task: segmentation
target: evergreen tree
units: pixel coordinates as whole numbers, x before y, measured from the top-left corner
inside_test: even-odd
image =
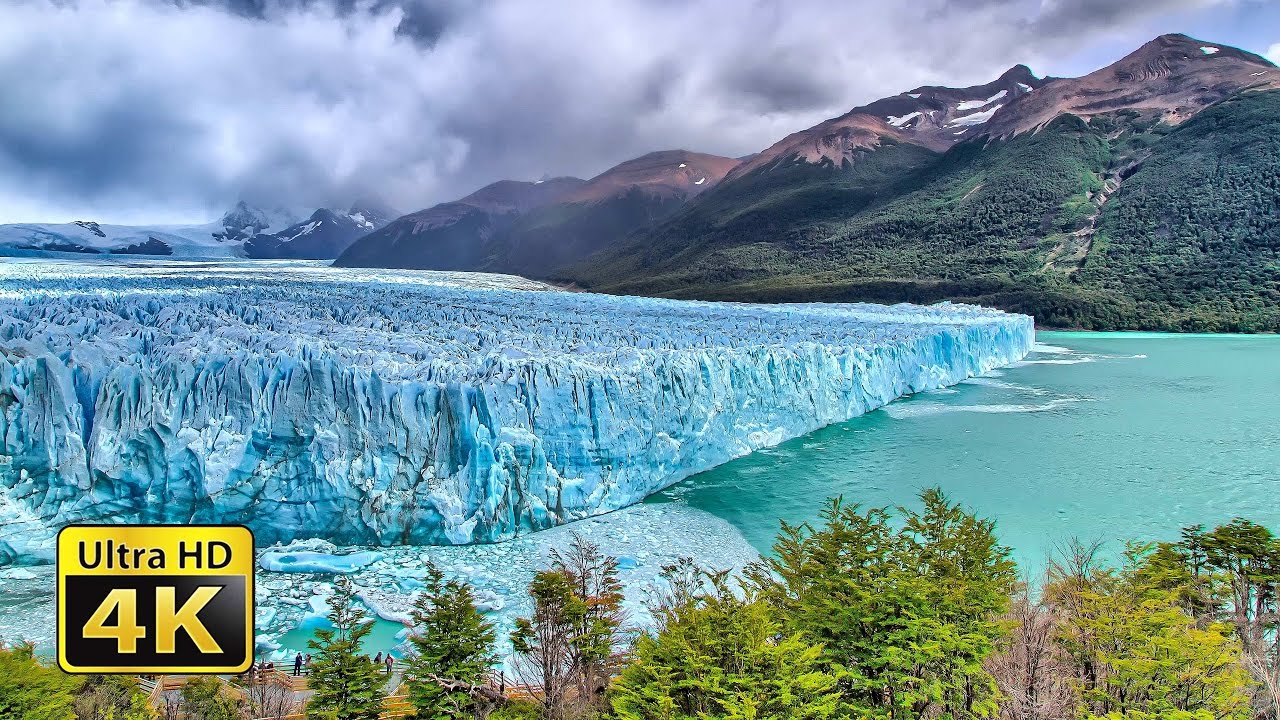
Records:
[[[785,635],[771,609],[761,601],[737,598],[727,587],[726,574],[703,574],[705,590],[687,596],[688,585],[673,590],[673,602],[665,603],[655,619],[661,630],[655,635],[644,634],[636,641],[633,658],[610,689],[611,708],[620,720],[683,720],[687,718],[751,718],[759,720],[816,720],[835,717],[839,699],[835,676],[822,670],[822,649],[806,644],[797,634]],[[680,571],[678,565],[663,570]]]
[[[476,607],[474,592],[469,584],[453,579],[445,580],[442,572],[431,563],[426,568],[425,589],[416,602],[413,613],[415,633],[410,637],[415,653],[409,664],[407,686],[409,698],[419,718],[442,720],[480,714],[481,708],[472,693],[459,689],[447,690],[435,678],[478,686],[498,660],[492,648],[496,638],[493,626]]]
[[[1006,610],[1016,577],[1007,550],[995,541],[993,524],[963,511],[936,489],[922,492],[923,512],[898,507],[899,523],[883,508],[864,511],[836,500],[824,511],[822,527],[784,525],[772,557],[748,571],[761,597],[775,609],[786,633],[798,633],[805,642],[822,647],[825,666],[840,677],[843,713],[865,718],[910,719],[943,716],[958,718],[992,717],[997,712],[995,681],[982,665],[1006,630],[996,617]]]
[[[0,720],[73,720],[76,716],[74,711],[75,693],[80,683],[79,678],[65,674],[58,669],[36,659],[34,655],[34,646],[28,643],[21,643],[7,648],[0,642]]]
[[[370,662],[361,649],[361,642],[372,631],[373,623],[356,599],[352,580],[344,576],[337,579],[335,593],[327,600],[331,610],[327,617],[333,628],[316,631],[317,638],[309,641],[307,646],[314,651],[310,684],[314,693],[307,705],[307,718],[317,720],[376,720],[382,710],[384,694],[382,688],[386,681],[379,668]]]

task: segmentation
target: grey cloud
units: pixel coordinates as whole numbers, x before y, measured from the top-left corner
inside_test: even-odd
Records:
[[[1135,3],[1058,0],[1042,7],[1034,0],[936,0],[871,4],[806,0],[692,0],[539,3],[511,0],[11,0],[0,4],[0,81],[6,89],[0,112],[0,222],[27,219],[35,212],[64,217],[211,217],[237,197],[301,207],[340,203],[355,195],[376,195],[407,211],[453,198],[501,177],[532,178],[548,173],[587,176],[651,150],[679,147],[738,156],[760,150],[785,135],[872,99],[923,84],[971,84],[987,80],[1018,61],[1036,65],[1064,48],[1080,48],[1102,29],[1120,33],[1152,16],[1212,0],[1141,0]]]

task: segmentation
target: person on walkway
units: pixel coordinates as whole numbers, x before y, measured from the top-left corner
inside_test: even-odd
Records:
[[[381,665],[382,663],[382,653],[383,652],[379,651],[374,658],[373,661],[374,664]]]
[[[394,663],[393,657],[388,653],[385,658],[386,673],[391,676],[392,672]]]
[[[297,653],[294,662],[293,676],[300,676],[303,664],[303,656],[301,653]]]

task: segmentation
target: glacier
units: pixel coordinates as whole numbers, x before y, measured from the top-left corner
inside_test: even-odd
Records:
[[[1031,317],[966,305],[789,304],[757,305],[611,296],[564,291],[517,277],[462,273],[331,268],[317,262],[108,260],[85,262],[11,259],[0,263],[0,565],[50,563],[56,529],[73,522],[246,523],[261,546],[310,538],[370,547],[488,543],[623,508],[702,470],[884,405],[903,395],[942,387],[1024,358],[1035,340]]]

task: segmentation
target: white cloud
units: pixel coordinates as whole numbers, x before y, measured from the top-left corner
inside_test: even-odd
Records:
[[[1266,57],[1273,63],[1280,64],[1280,43],[1277,43],[1270,46],[1270,47],[1266,53]]]
[[[405,211],[453,198],[500,177],[537,177],[547,172],[587,176],[647,151],[676,147],[738,155],[760,150],[782,136],[867,101],[927,83],[982,83],[1018,61],[1042,70],[1046,58],[1080,47],[1080,38],[1027,19],[1037,6],[1032,0],[929,0],[919,3],[829,3],[818,0],[770,0],[730,5],[717,0],[536,3],[518,0],[454,4],[439,36],[420,43],[396,31],[403,13],[394,7],[328,0],[305,3],[268,0],[261,18],[245,16],[215,5],[157,0],[7,0],[0,9],[0,220],[88,218],[116,221],[206,219],[239,196],[309,207],[372,191]],[[1040,13],[1075,13],[1080,34],[1100,6],[1108,28],[1126,27],[1113,4],[1089,0],[1057,0]],[[1139,16],[1149,16],[1163,0],[1144,0]],[[1168,0],[1182,6],[1202,0]]]

